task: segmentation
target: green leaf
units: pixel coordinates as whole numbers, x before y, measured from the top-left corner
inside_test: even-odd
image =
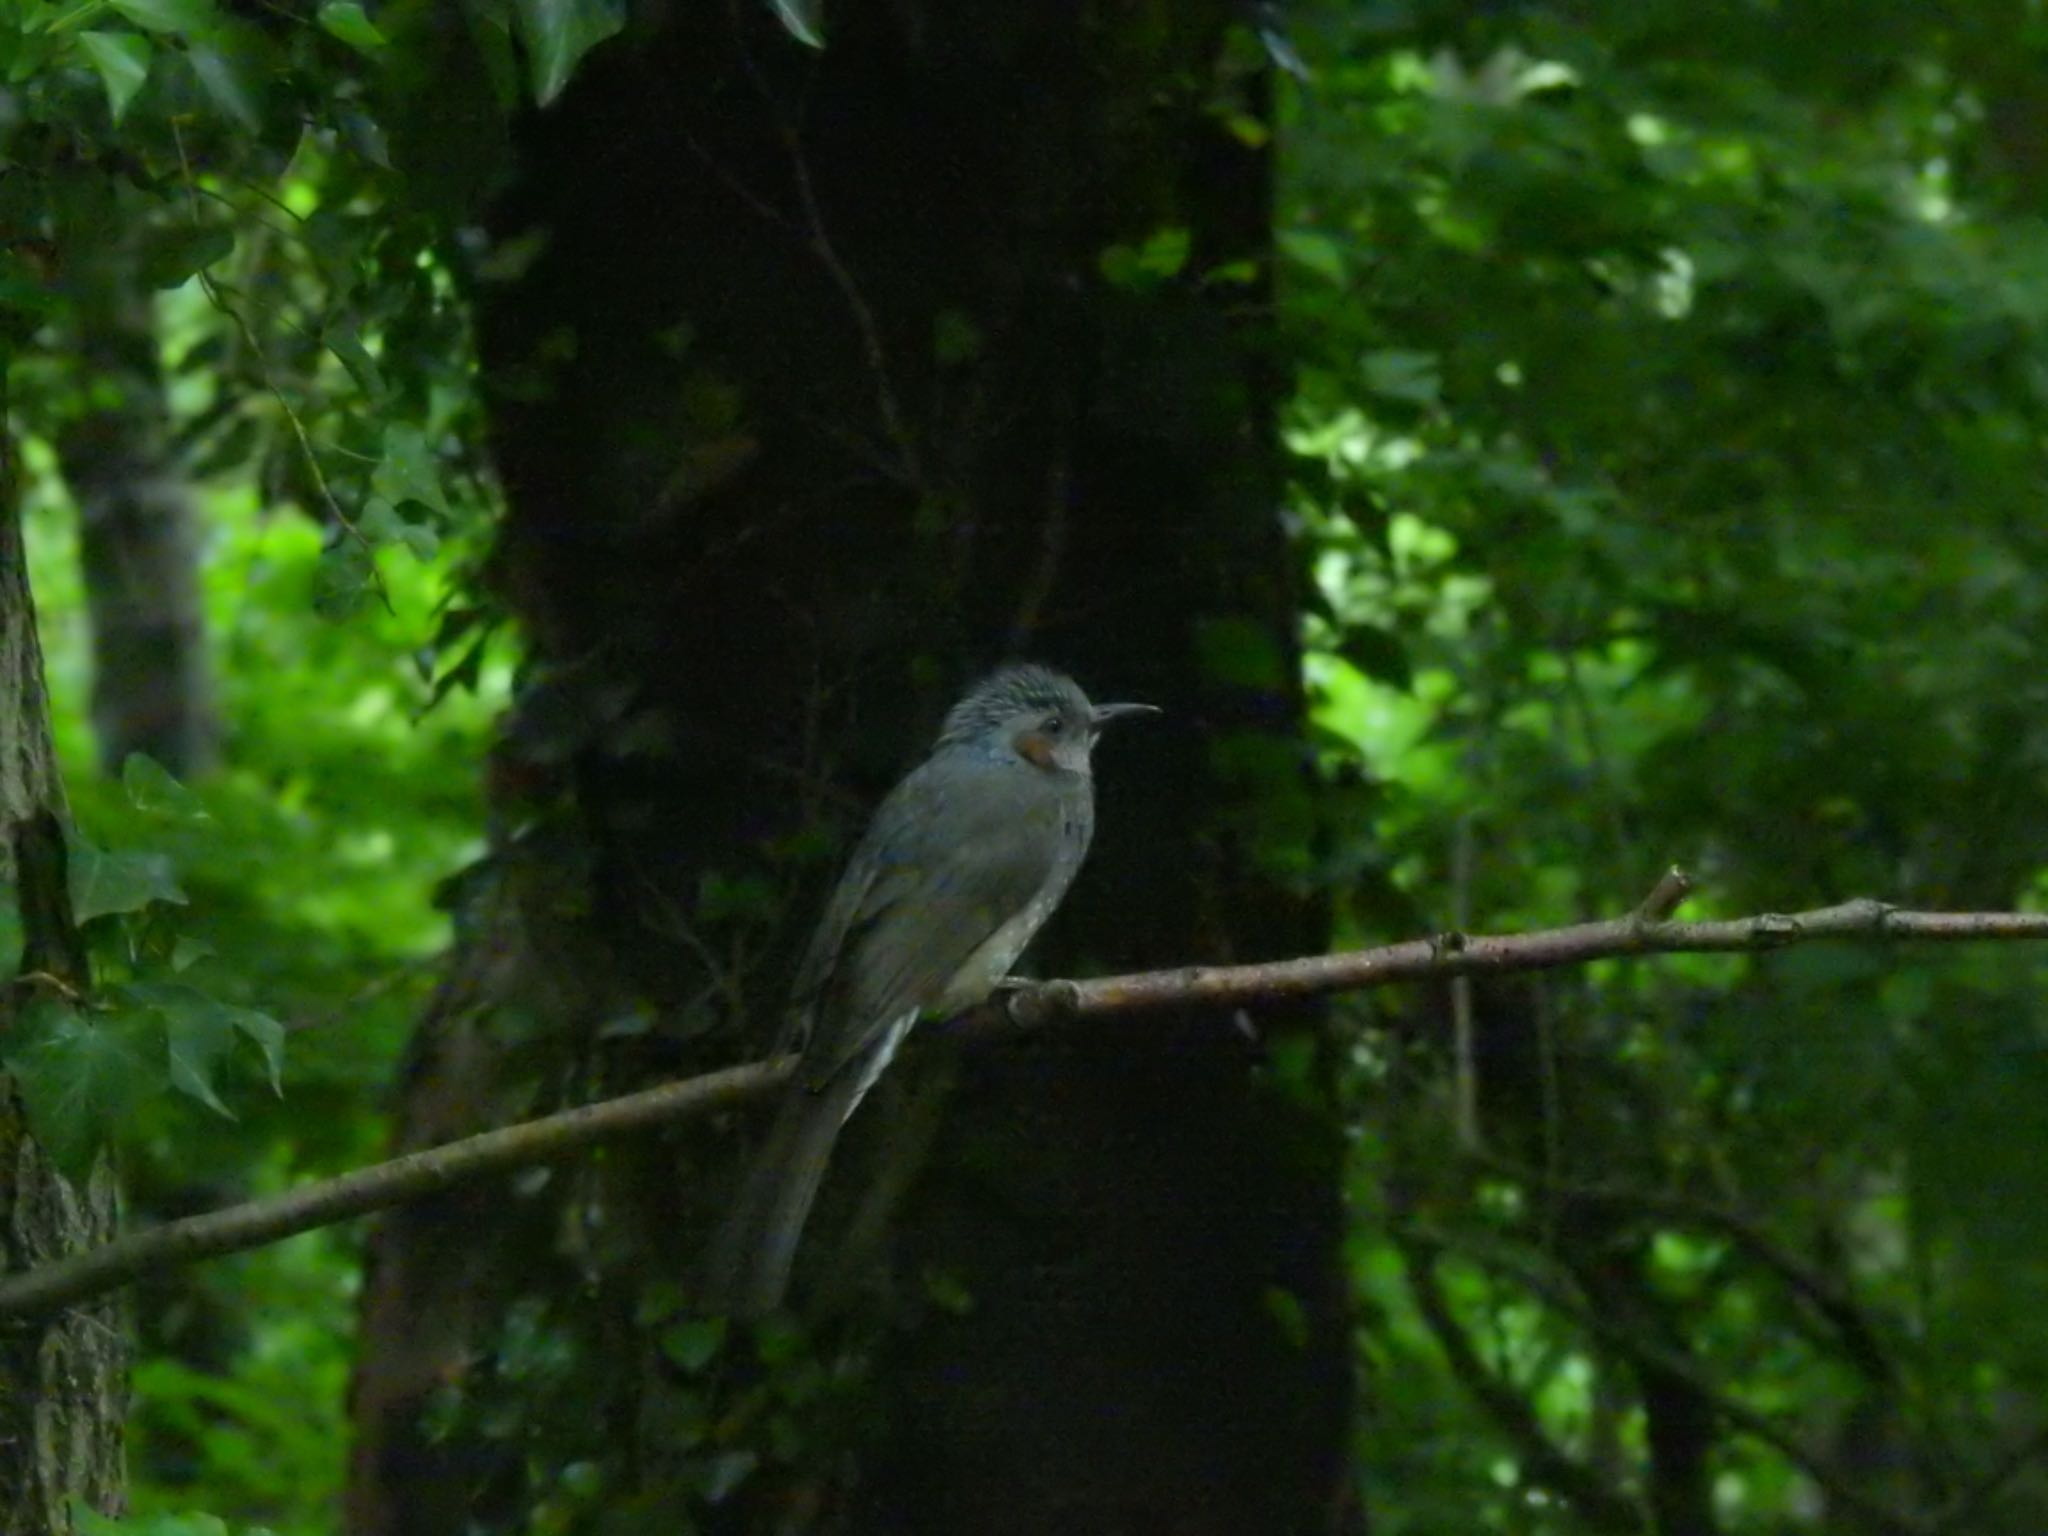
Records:
[[[169,959],[174,972],[183,972],[199,961],[216,953],[214,946],[207,940],[190,935],[179,935],[175,942]]]
[[[40,1000],[27,1006],[0,1047],[0,1061],[17,1082],[34,1136],[64,1173],[75,1179],[89,1171],[95,1153],[111,1131],[164,1086],[166,1075],[153,1048],[156,1026],[145,1014],[129,1012],[87,1017],[66,1004]]]
[[[153,50],[147,39],[139,34],[87,31],[79,34],[78,41],[101,80],[108,100],[111,118],[118,126],[128,106],[145,82]]]
[[[1315,231],[1302,229],[1280,230],[1276,236],[1276,242],[1282,252],[1299,265],[1336,284],[1343,284],[1346,279],[1346,264],[1341,247],[1331,236]]]
[[[122,777],[124,790],[131,805],[143,813],[181,821],[196,822],[210,820],[209,815],[197,796],[160,765],[143,753],[130,753],[123,766]]]
[[[1167,226],[1156,230],[1139,246],[1116,244],[1105,249],[1098,259],[1098,268],[1105,279],[1117,287],[1140,290],[1154,288],[1178,275],[1185,267],[1191,251],[1191,233],[1185,226]]]
[[[386,429],[382,440],[383,458],[372,477],[372,495],[385,497],[395,506],[409,500],[419,502],[444,516],[450,511],[440,483],[438,459],[420,427],[406,424],[394,424]]]
[[[134,24],[147,30],[186,36],[213,26],[217,19],[213,0],[111,0],[112,8]]]
[[[365,503],[358,525],[365,537],[377,544],[403,543],[418,560],[429,561],[439,547],[439,537],[431,528],[403,517],[388,499],[374,497]]]
[[[222,114],[252,135],[261,131],[262,122],[258,101],[258,77],[242,49],[229,46],[223,41],[192,42],[186,55],[191,68],[209,99]]]
[[[604,0],[514,0],[520,36],[526,53],[530,87],[538,105],[548,106],[562,91],[580,60],[591,48],[620,31],[624,23],[623,11]]]
[[[139,268],[145,286],[159,290],[177,287],[196,273],[202,271],[231,254],[235,243],[233,231],[224,227],[200,225],[181,222],[151,231],[145,241]]]
[[[358,609],[366,598],[373,573],[372,557],[359,540],[344,534],[324,549],[315,571],[312,598],[314,610],[324,618],[336,621],[346,619]]]
[[[344,367],[358,387],[366,394],[374,397],[383,394],[384,382],[380,369],[353,327],[344,322],[329,327],[324,335],[325,344]]]
[[[166,1027],[170,1085],[230,1121],[236,1117],[220,1098],[213,1082],[218,1063],[234,1044],[236,1031],[221,1016],[201,1008],[164,1008],[163,1013]]]
[[[1406,647],[1394,633],[1380,626],[1362,624],[1346,628],[1336,651],[1367,677],[1404,691],[1412,691],[1414,681],[1412,665]]]
[[[1439,403],[1441,383],[1438,358],[1433,353],[1390,349],[1371,353],[1362,360],[1361,367],[1365,388],[1379,396],[1422,406],[1433,406]]]
[[[365,54],[373,54],[387,44],[387,39],[369,18],[361,5],[351,0],[329,0],[317,10],[316,18],[320,26],[332,36]]]
[[[380,169],[388,170],[392,167],[386,135],[381,125],[367,114],[359,111],[345,110],[338,115],[338,123],[344,138],[353,152],[361,159]]]
[[[825,46],[822,32],[821,5],[818,0],[768,0],[769,7],[786,31],[798,41],[809,47],[821,49]]]
[[[726,1334],[726,1319],[722,1317],[687,1317],[667,1325],[660,1334],[660,1345],[665,1355],[684,1371],[693,1373],[702,1370],[719,1352]]]
[[[266,1076],[274,1092],[280,1094],[285,1038],[283,1025],[261,1012],[222,1001],[186,983],[141,984],[125,989],[128,998],[161,1016],[167,1031],[171,1085],[233,1119],[212,1086],[216,1067],[240,1038],[254,1045],[263,1059]]]
[[[96,848],[75,831],[69,836],[68,879],[75,920],[82,924],[101,916],[138,911],[157,901],[183,905],[187,898],[172,879],[170,861],[164,855],[139,851],[112,852]]]

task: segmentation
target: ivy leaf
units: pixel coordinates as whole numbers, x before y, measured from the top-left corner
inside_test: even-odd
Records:
[[[389,501],[381,497],[373,497],[365,504],[359,525],[365,536],[376,544],[403,543],[421,562],[430,561],[439,546],[439,538],[430,527],[405,519]]]
[[[530,86],[537,105],[548,106],[562,92],[579,61],[592,47],[619,32],[624,24],[623,11],[604,0],[514,0],[520,35],[526,53]]]
[[[99,75],[106,94],[113,124],[120,124],[128,106],[145,82],[153,50],[147,39],[139,34],[87,31],[79,34],[78,41],[88,60]]]
[[[327,620],[340,621],[350,617],[364,602],[373,573],[371,557],[360,541],[344,533],[323,551],[314,575],[312,600],[315,611]]]
[[[372,477],[372,495],[384,497],[395,506],[409,500],[420,502],[443,516],[448,514],[448,505],[440,483],[438,459],[421,429],[414,425],[394,424],[386,429],[382,442],[383,457]]]
[[[137,985],[126,989],[126,995],[162,1017],[166,1029],[170,1084],[230,1119],[234,1117],[217,1095],[213,1080],[219,1063],[241,1039],[255,1046],[262,1058],[271,1090],[281,1096],[285,1032],[281,1023],[256,1010],[224,1002],[186,983]]]
[[[134,24],[147,30],[185,36],[211,27],[217,19],[213,0],[111,0],[112,8]]]
[[[351,0],[330,0],[318,9],[316,18],[320,26],[332,36],[365,54],[373,54],[386,45],[388,40],[369,18],[361,5]]]
[[[88,1016],[63,1003],[39,999],[24,1009],[0,1050],[0,1059],[19,1087],[32,1132],[62,1172],[75,1180],[87,1173],[108,1133],[163,1087],[166,1077],[151,1046],[155,1027],[145,1014],[133,1012]]]
[[[218,1062],[234,1044],[235,1034],[231,1025],[216,1015],[201,1009],[165,1009],[166,1038],[170,1085],[230,1121],[236,1118],[215,1089],[213,1079]]]
[[[195,822],[210,820],[209,815],[197,796],[160,765],[144,754],[137,752],[129,755],[123,766],[122,776],[124,789],[130,804],[143,813],[182,821]]]
[[[68,880],[75,919],[80,925],[100,916],[138,911],[156,902],[184,905],[187,899],[173,879],[169,859],[162,854],[139,851],[116,852],[98,849],[74,831],[69,837]]]

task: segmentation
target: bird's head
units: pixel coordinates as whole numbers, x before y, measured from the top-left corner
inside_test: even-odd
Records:
[[[1106,725],[1119,717],[1159,712],[1154,706],[1128,703],[1093,705],[1072,679],[1042,666],[1026,664],[1000,670],[972,687],[949,712],[939,738],[940,746],[970,745],[989,750],[1009,752],[1042,771],[1088,774],[1092,747]]]

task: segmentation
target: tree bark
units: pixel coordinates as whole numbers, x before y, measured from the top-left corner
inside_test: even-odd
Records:
[[[70,1500],[109,1515],[121,1512],[124,1496],[121,1431],[126,1398],[126,1337],[116,1305],[104,1300],[0,1329],[0,1536],[67,1536],[74,1528]],[[11,444],[0,433],[0,878],[13,886],[25,942],[21,962],[0,1004],[0,1032],[32,995],[52,996],[56,1007],[83,993],[89,979],[65,888],[61,823],[64,802],[50,735],[42,659],[22,543]],[[0,1073],[0,1273],[20,1271],[108,1240],[115,1228],[115,1188],[109,1164],[103,1158],[81,1186],[61,1175],[28,1131],[12,1080]],[[0,386],[0,419],[5,415],[4,386]]]
[[[1264,62],[1219,3],[1153,13],[994,1],[957,7],[845,6],[821,55],[793,46],[761,7],[679,6],[631,42],[594,54],[561,105],[524,125],[516,181],[491,218],[496,253],[476,286],[497,453],[512,507],[498,569],[541,662],[502,754],[498,866],[551,891],[524,938],[552,946],[552,997],[520,996],[519,1068],[566,1093],[758,1055],[774,1035],[783,977],[861,813],[922,748],[949,695],[980,670],[1018,653],[1069,667],[1095,694],[1159,702],[1169,720],[1103,750],[1096,852],[1040,953],[1059,972],[1300,954],[1324,942],[1323,914],[1285,878],[1313,840],[1293,642],[1292,562],[1276,518]],[[1338,1249],[1340,1147],[1314,1067],[1300,1080],[1269,1075],[1243,1021],[1208,1010],[1158,1030],[971,1044],[944,1084],[888,1082],[850,1127],[798,1275],[816,1312],[849,1295],[891,1324],[858,1337],[868,1368],[852,1431],[723,1502],[728,1528],[917,1532],[1312,1532],[1346,1527],[1350,1376]],[[579,1410],[639,1508],[668,1509],[690,1482],[676,1373],[636,1314],[651,1281],[688,1275],[732,1162],[702,1137],[563,1182],[552,1227],[508,1207],[491,1283],[582,1333],[604,1360],[612,1397]],[[377,1262],[402,1304],[369,1319],[364,1372],[450,1319],[390,1258],[433,1252],[432,1219],[394,1212]],[[504,1497],[511,1457],[456,1435],[427,1472],[471,1478],[471,1513]],[[1261,1019],[1267,1037],[1298,1035],[1318,1061],[1320,1014],[1308,1004]],[[501,1351],[468,1385],[526,1402]],[[426,1529],[392,1495],[358,1532]],[[408,1431],[382,1417],[358,1432],[392,1444]]]

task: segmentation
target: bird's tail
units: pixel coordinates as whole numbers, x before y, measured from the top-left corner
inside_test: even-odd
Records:
[[[752,1163],[709,1251],[702,1284],[702,1306],[706,1312],[753,1318],[776,1309],[785,1297],[797,1246],[841,1129],[867,1086],[860,1073],[841,1072],[819,1089],[799,1081],[788,1090],[768,1136]]]

